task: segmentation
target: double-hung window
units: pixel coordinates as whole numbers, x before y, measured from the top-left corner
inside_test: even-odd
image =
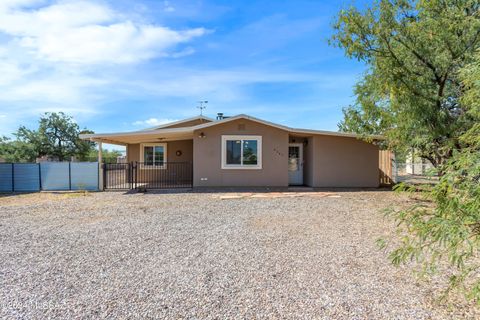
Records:
[[[222,135],[222,169],[262,169],[262,136],[252,136]]]
[[[166,164],[167,145],[164,143],[152,143],[150,144],[142,144],[140,149],[140,159],[144,168],[158,168],[162,169],[165,168]]]

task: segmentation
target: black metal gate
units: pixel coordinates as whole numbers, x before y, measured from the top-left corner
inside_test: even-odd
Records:
[[[193,185],[193,164],[190,162],[166,162],[153,164],[136,162],[112,164],[103,164],[103,172],[104,190],[111,190],[146,189],[161,189],[184,188],[191,188]]]
[[[103,166],[103,181],[104,189],[109,190],[117,190],[134,189],[134,163],[119,163],[115,164],[105,163]]]

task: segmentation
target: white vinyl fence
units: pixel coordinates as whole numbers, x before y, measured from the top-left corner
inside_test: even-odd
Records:
[[[40,163],[0,163],[0,192],[28,192],[46,190],[44,191],[81,190],[98,190],[99,180],[99,171],[98,162],[42,162]]]

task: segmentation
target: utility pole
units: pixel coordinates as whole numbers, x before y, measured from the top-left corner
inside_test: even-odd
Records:
[[[197,102],[201,105],[197,106],[198,109],[200,109],[200,116],[204,115],[203,114],[203,110],[206,109],[206,104],[209,102],[205,100],[203,101],[199,101]]]

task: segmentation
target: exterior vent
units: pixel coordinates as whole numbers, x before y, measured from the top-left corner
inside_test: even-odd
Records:
[[[229,118],[229,116],[225,116],[224,113],[217,113],[217,115],[216,119],[218,120],[222,120],[228,118]]]
[[[246,127],[245,128],[245,124],[242,123],[238,125],[238,130],[241,131],[245,131]]]

